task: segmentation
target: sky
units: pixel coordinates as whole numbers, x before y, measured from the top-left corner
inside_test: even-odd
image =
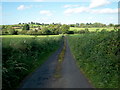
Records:
[[[1,9],[0,16],[1,16],[0,18],[2,22],[0,22],[0,25],[5,25],[23,23],[34,22],[45,23],[49,24],[50,23],[58,23],[67,24],[84,23],[91,23],[98,22],[106,24],[112,23],[117,24],[118,22],[118,0],[97,0],[68,0],[65,1],[61,0],[62,1],[54,0],[49,0],[49,3],[48,0],[27,0],[2,0],[2,3],[0,3],[0,11]]]

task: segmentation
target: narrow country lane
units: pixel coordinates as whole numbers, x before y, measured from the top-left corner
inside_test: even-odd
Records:
[[[66,49],[64,59],[61,65],[61,77],[59,78],[55,78],[54,76],[55,68],[57,64],[57,59],[59,52],[60,54],[61,49],[60,49],[53,54],[45,64],[41,67],[25,80],[24,81],[21,87],[22,88],[92,88],[92,86],[88,81],[87,79],[82,73],[77,66],[70,50],[67,39],[66,42]]]
[[[60,48],[51,56],[49,58],[47,61],[34,72],[28,76],[28,77],[24,79],[20,86],[19,90],[22,90],[22,88],[47,88],[48,87],[49,88],[48,84],[49,85],[50,78],[51,79],[54,74],[55,69],[57,62],[57,60],[58,56],[62,49],[62,47]]]
[[[67,40],[66,43],[66,50],[64,59],[62,64],[62,68],[61,72],[62,74],[61,78],[58,79],[53,82],[55,83],[52,83],[52,88],[92,88],[92,87],[86,78],[82,73],[81,71],[80,73],[80,71],[76,64],[72,54],[69,47],[68,42]]]

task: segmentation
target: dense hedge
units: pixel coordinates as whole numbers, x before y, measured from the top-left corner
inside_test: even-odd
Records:
[[[30,73],[36,68],[42,64],[44,63],[48,56],[60,46],[61,41],[61,37],[57,37],[57,36],[55,37],[36,37],[38,38],[30,37],[25,37],[27,38],[22,37],[18,37],[12,38],[14,37],[8,38],[3,38],[3,48],[2,46],[3,51],[2,54],[3,54],[2,59],[3,57],[3,78],[3,84],[2,82],[3,89],[10,90],[10,89],[12,90],[18,86],[23,78]]]
[[[102,32],[90,33],[82,34],[78,35],[74,35],[68,36],[69,44],[74,56],[75,56],[77,62],[80,67],[80,68],[86,75],[90,80],[93,85],[98,88],[115,88],[119,87],[118,82],[120,74],[119,69],[120,63],[119,59],[120,55],[119,50],[119,44],[120,44],[118,36],[118,32],[113,31],[109,32],[105,31],[100,31]]]

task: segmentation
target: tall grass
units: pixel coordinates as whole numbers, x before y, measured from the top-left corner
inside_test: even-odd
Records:
[[[120,73],[118,68],[120,64],[120,61],[118,60],[119,54],[120,56],[119,49],[118,33],[114,31],[109,32],[105,31],[100,31],[102,32],[90,33],[89,33],[77,35],[68,36],[69,44],[74,56],[75,56],[77,62],[80,68],[90,80],[94,87],[95,86],[97,88],[118,88],[119,86],[119,81],[118,83]]]
[[[2,47],[3,53],[2,51],[3,68],[2,73],[3,71],[3,85],[2,83],[3,89],[9,90],[18,87],[20,83],[24,78],[26,76],[33,71],[39,66],[44,63],[48,56],[57,49],[60,45],[61,41],[61,37],[57,36],[59,37],[28,37],[30,38],[22,37],[18,37],[12,38],[14,37],[8,38],[9,37],[5,38],[5,37],[1,40],[3,40]]]

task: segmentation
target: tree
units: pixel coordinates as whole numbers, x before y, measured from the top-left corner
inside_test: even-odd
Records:
[[[54,21],[52,24],[53,25],[55,25]]]
[[[12,29],[7,32],[11,35],[17,35],[18,31],[15,31],[15,29]]]
[[[2,33],[2,35],[4,35],[8,34],[7,26],[3,25],[2,25],[1,29]]]
[[[43,35],[50,35],[51,33],[51,32],[47,27],[43,27],[41,30]]]
[[[89,29],[87,28],[85,28],[85,33],[88,33],[89,31]]]
[[[111,27],[114,27],[114,24],[111,23],[107,26]]]
[[[17,32],[13,27],[13,25],[2,25],[1,30],[2,30],[2,34],[5,35],[9,34],[12,35],[17,35],[18,30]]]
[[[33,24],[33,22],[30,23]]]
[[[70,27],[75,27],[75,24],[70,24]]]
[[[38,33],[36,31],[30,30],[26,33],[29,35],[36,35]]]
[[[78,23],[76,23],[76,27],[79,27],[81,25]]]
[[[120,24],[116,25],[118,24],[114,25],[114,29],[118,29],[119,32],[120,29]]]
[[[105,27],[106,25],[101,23],[95,22],[97,23],[93,23],[93,27]]]
[[[23,27],[23,30],[30,30],[30,28],[29,24],[25,24]]]
[[[67,35],[68,34],[74,34],[74,31],[68,31]]]
[[[5,25],[2,25],[1,29],[3,30],[6,29]]]
[[[61,26],[61,33],[66,34],[67,34],[70,28],[69,26],[64,24],[64,25]]]
[[[8,33],[8,34],[13,35],[15,33],[15,29],[10,25],[8,25],[6,29],[7,29]]]
[[[83,24],[82,22],[80,25],[81,28],[85,26],[84,22]]]
[[[5,29],[6,30],[2,30],[2,35],[7,35],[8,33],[9,32]]]

